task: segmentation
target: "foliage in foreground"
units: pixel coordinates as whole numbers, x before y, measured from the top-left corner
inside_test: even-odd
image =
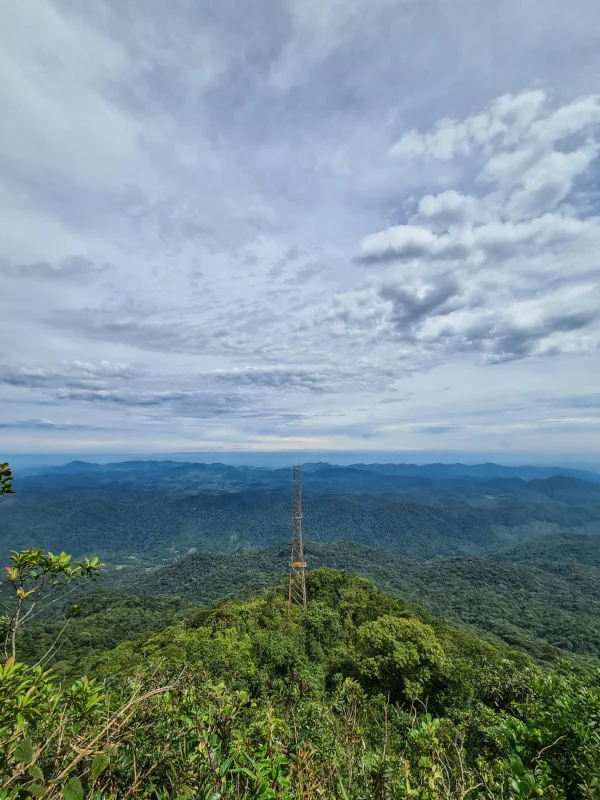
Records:
[[[9,494],[14,493],[12,486],[12,471],[10,468],[8,463],[4,462],[0,464],[0,495]]]
[[[10,566],[6,567],[7,576],[6,581],[10,587],[8,600],[2,603],[5,613],[0,619],[0,634],[4,634],[4,649],[5,659],[10,656],[14,660],[16,656],[16,642],[18,630],[34,619],[54,604],[72,593],[81,583],[93,580],[102,566],[97,557],[92,559],[84,558],[79,562],[73,562],[71,558],[63,552],[59,555],[34,548],[29,548],[21,552],[12,551],[10,557]],[[76,604],[69,609],[64,628],[68,625],[70,618],[78,612]],[[41,664],[49,656],[54,646],[41,657]]]
[[[598,798],[600,692],[597,686],[572,675],[539,670],[527,657],[431,620],[416,618],[408,607],[353,575],[318,569],[309,576],[309,607],[288,621],[284,594],[276,590],[266,597],[197,610],[163,632],[148,634],[88,661],[93,680],[82,678],[69,687],[60,687],[47,672],[7,660],[0,673],[0,799],[7,800],[31,796],[69,800],[143,797],[158,800],[258,798],[325,798],[329,800],[483,798]]]

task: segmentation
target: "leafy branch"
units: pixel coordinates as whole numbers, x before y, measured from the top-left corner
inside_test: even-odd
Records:
[[[6,567],[7,581],[12,589],[12,605],[3,604],[7,614],[4,619],[5,634],[4,639],[4,658],[16,658],[16,637],[19,629],[59,600],[63,599],[84,584],[95,579],[99,570],[104,566],[96,556],[92,559],[84,558],[80,561],[74,561],[64,552],[58,555],[35,548],[29,548],[21,552],[11,551],[9,559],[11,565]],[[78,606],[72,606],[68,613],[72,616],[78,612]]]

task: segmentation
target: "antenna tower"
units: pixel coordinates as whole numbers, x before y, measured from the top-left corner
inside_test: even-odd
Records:
[[[301,490],[301,468],[299,464],[293,466],[293,504],[292,535],[290,553],[290,561],[288,605],[288,616],[291,615],[293,605],[297,604],[306,610],[306,597],[305,574],[306,563],[303,552],[302,529]]]

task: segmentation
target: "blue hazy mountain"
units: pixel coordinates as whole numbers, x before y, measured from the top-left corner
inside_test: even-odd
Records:
[[[171,461],[134,461],[111,464],[93,464],[75,461],[60,467],[30,469],[15,476],[15,495],[4,499],[0,551],[34,546],[77,554],[95,553],[115,565],[134,559],[165,563],[193,549],[201,551],[229,552],[237,548],[254,549],[280,542],[289,535],[291,512],[291,470]],[[350,541],[412,559],[481,555],[500,552],[544,534],[600,534],[600,476],[590,473],[591,481],[563,474],[547,475],[547,468],[488,465],[419,465],[367,464],[343,467],[318,463],[305,465],[302,481],[306,536],[319,543]],[[495,467],[503,477],[494,477]]]
[[[303,465],[303,471],[324,480],[353,484],[359,483],[361,479],[368,482],[367,474],[374,473],[381,478],[400,477],[412,477],[442,480],[453,479],[467,479],[481,480],[518,478],[526,481],[561,476],[600,483],[600,472],[557,466],[509,466],[492,463],[486,463],[469,465],[460,463],[435,463],[422,465],[405,463],[356,463],[344,466],[321,462],[308,462]],[[242,484],[256,476],[278,485],[279,479],[288,474],[289,470],[247,465],[234,465],[217,462],[210,463],[184,462],[177,460],[151,460],[147,459],[101,463],[76,460],[62,465],[45,465],[16,469],[15,473],[21,477],[40,475],[70,475],[94,473],[98,475],[113,475],[117,473],[146,474],[160,474],[166,470],[175,474],[220,474],[229,476],[233,480],[237,479]]]

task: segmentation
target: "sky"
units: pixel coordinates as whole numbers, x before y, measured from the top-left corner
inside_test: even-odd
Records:
[[[295,0],[81,0],[21,0],[0,6],[0,108],[0,449],[6,453],[365,450],[492,453],[509,460],[519,452],[593,458],[600,449],[600,33],[596,0]]]

